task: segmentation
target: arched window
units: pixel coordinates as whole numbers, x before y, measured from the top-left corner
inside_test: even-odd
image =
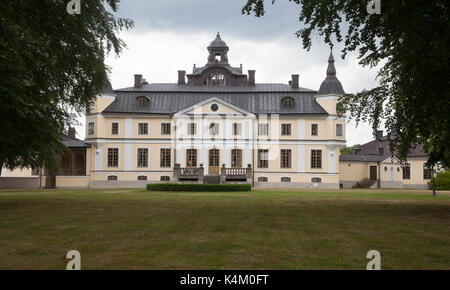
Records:
[[[136,99],[136,104],[137,108],[144,108],[148,106],[149,101],[147,97],[143,96],[138,96]]]
[[[204,85],[209,86],[225,86],[226,84],[226,80],[225,75],[219,72],[213,72],[205,79],[204,84]]]
[[[291,182],[291,178],[289,177],[281,177],[281,182]]]
[[[321,183],[321,178],[317,177],[313,177],[311,180],[312,183]]]
[[[268,182],[268,178],[266,177],[258,177],[258,182]]]
[[[108,181],[114,181],[118,180],[118,177],[114,175],[109,175],[107,178]]]
[[[292,109],[294,105],[294,99],[290,97],[286,97],[281,100],[282,106],[285,109]]]
[[[144,181],[148,180],[147,179],[147,176],[143,175],[139,175],[141,176],[137,176],[137,180]]]

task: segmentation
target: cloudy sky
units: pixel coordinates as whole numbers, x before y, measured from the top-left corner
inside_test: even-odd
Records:
[[[111,69],[110,79],[114,89],[133,86],[134,80],[133,74],[142,73],[148,82],[177,82],[177,70],[192,71],[193,63],[203,67],[207,59],[207,45],[215,38],[217,31],[230,48],[228,55],[230,64],[234,66],[243,65],[243,70],[256,69],[256,82],[287,83],[292,73],[300,74],[300,86],[317,90],[326,75],[327,61],[330,49],[317,35],[313,35],[313,46],[309,52],[303,49],[300,40],[293,34],[302,26],[298,21],[300,6],[285,0],[278,0],[273,6],[266,0],[266,13],[264,17],[258,18],[241,14],[241,9],[246,0],[173,0],[169,1],[143,0],[123,0],[116,15],[134,20],[136,28],[121,33],[120,37],[126,42],[128,47],[120,56],[110,55],[105,62]],[[356,54],[348,54],[344,61],[339,54],[341,46],[335,45],[334,52],[336,62],[337,76],[342,83],[345,91],[353,93],[376,86],[376,70],[359,66]],[[347,129],[347,145],[366,143],[372,139],[371,130],[367,124],[360,124],[356,129],[354,122],[349,122]],[[80,137],[84,139],[84,119],[80,118],[83,124],[77,128]]]

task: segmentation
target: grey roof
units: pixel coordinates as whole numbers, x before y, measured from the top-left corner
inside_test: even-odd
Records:
[[[267,114],[271,113],[284,114],[328,114],[315,100],[316,92],[311,90],[302,88],[294,89],[287,85],[281,84],[257,84],[254,86],[226,86],[222,87],[206,86],[196,86],[172,84],[150,84],[141,88],[130,88],[120,89],[115,91],[117,95],[115,101],[104,110],[105,113],[139,113],[172,114],[196,104],[202,101],[215,97],[255,114]],[[287,96],[294,98],[294,107],[291,109],[284,109],[281,105],[281,99]],[[137,108],[136,103],[136,97],[143,96],[148,97],[150,101],[148,107],[144,108]]]
[[[62,143],[66,146],[70,148],[79,147],[79,148],[90,147],[91,145],[81,140],[74,138],[69,137],[67,136],[63,136],[62,139]]]
[[[104,93],[111,94],[115,93],[114,92],[112,88],[112,86],[109,80],[107,80],[107,81],[101,92]]]
[[[228,48],[228,47],[224,41],[220,38],[220,36],[219,31],[216,36],[216,39],[211,42],[208,47],[223,48]]]
[[[336,70],[334,64],[335,61],[331,51],[330,54],[328,62],[327,75],[326,79],[322,82],[318,92],[318,95],[322,95],[333,94],[341,95],[345,94],[341,82],[337,79],[336,74]]]
[[[115,92],[185,92],[204,92],[208,93],[212,92],[219,93],[250,93],[259,92],[263,93],[278,92],[300,93],[304,92],[311,93],[316,93],[316,91],[309,89],[305,88],[301,88],[296,89],[286,84],[276,83],[260,83],[253,86],[206,86],[184,85],[179,84],[175,83],[152,83],[147,85],[143,85],[141,88],[131,87],[119,89],[116,89]]]
[[[384,160],[390,156],[388,155],[355,155],[349,154],[351,155],[340,155],[339,160],[342,161],[365,162],[380,162]]]
[[[342,161],[370,162],[380,162],[391,156],[390,143],[386,135],[380,138],[369,142],[364,144],[357,148],[355,148],[359,150],[355,155],[354,153],[347,155],[340,155],[339,160]],[[426,155],[423,150],[423,144],[419,144],[409,150],[407,157],[425,157]],[[383,152],[387,154],[379,154],[379,148],[383,148]]]

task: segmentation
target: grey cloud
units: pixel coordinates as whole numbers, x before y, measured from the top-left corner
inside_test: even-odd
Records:
[[[175,31],[179,33],[189,33],[206,32],[214,33],[219,31],[223,34],[253,40],[259,39],[265,40],[287,34],[292,34],[299,29],[300,25],[298,21],[298,16],[300,9],[299,5],[286,1],[278,1],[272,6],[268,0],[266,10],[266,15],[260,18],[255,17],[251,15],[242,15],[241,10],[246,1],[242,0],[172,0],[168,1],[146,0],[121,1],[117,16],[133,19],[135,22],[135,33],[142,31]]]

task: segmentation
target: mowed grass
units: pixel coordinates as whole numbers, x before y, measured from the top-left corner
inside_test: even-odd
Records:
[[[101,190],[0,190],[0,269],[66,269],[66,252],[73,249],[81,251],[81,269],[365,269],[367,262],[366,253],[373,249],[381,252],[381,269],[450,269],[450,193],[439,192],[437,197],[432,197],[430,191],[356,190],[327,191],[307,190],[258,190],[242,193],[181,193],[148,192],[142,189],[105,189]]]

